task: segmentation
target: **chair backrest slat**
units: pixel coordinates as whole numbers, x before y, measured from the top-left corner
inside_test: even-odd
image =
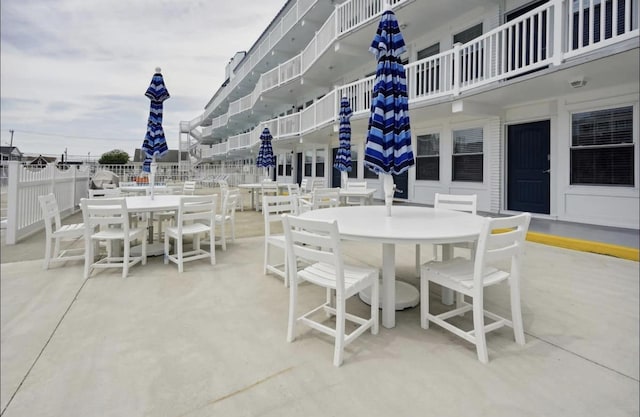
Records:
[[[312,203],[313,209],[332,207],[335,207],[339,205],[340,197],[340,188],[316,188],[313,192],[312,199]]]
[[[216,199],[216,195],[205,195],[203,196],[182,196],[180,200],[177,219],[178,236],[182,236],[184,226],[194,223],[205,223],[211,225],[215,225]]]
[[[92,230],[94,226],[100,226],[101,228],[110,227],[121,227],[127,233],[129,229],[129,219],[126,202],[125,198],[97,198],[93,199],[81,199],[81,203],[84,221],[87,231]]]
[[[59,210],[55,196],[53,193],[51,193],[43,196],[39,196],[39,200],[41,207],[43,215],[45,226],[46,233],[50,234],[54,231],[53,227],[55,224],[55,230],[58,230],[61,226],[61,220]]]
[[[514,269],[519,270],[522,256],[524,249],[524,244],[531,217],[531,213],[524,213],[514,216],[502,218],[485,218],[477,245],[474,268],[474,286],[477,288],[482,288],[483,272],[490,263],[493,267],[498,262],[507,260],[511,260],[511,273]]]
[[[472,214],[477,214],[477,195],[474,194],[470,195],[456,195],[435,193],[435,197],[434,208],[468,212]]]
[[[329,264],[335,268],[337,289],[339,295],[344,292],[344,266],[337,221],[312,220],[290,215],[283,215],[283,220],[285,237],[290,271],[297,271],[297,261],[299,257],[308,262],[319,262]]]

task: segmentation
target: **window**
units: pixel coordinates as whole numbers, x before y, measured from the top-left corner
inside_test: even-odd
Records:
[[[309,150],[308,150],[304,152],[304,176],[307,177],[311,177],[312,175],[312,169],[313,151]]]
[[[317,151],[316,149],[316,164],[315,177],[324,177],[324,173],[326,156],[326,151],[322,149],[318,149]]]
[[[419,64],[416,68],[416,96],[422,96],[429,93],[436,92],[440,89],[440,64],[439,60],[435,60]],[[439,54],[440,50],[439,42],[430,46],[417,52],[417,60],[420,60]]]
[[[350,178],[357,179],[358,177],[358,155],[357,151],[352,148],[351,147],[351,151],[352,165],[351,163],[352,170],[348,172],[348,178]]]
[[[285,154],[285,175],[287,176],[291,176],[292,174],[292,165],[293,153],[289,152]]]
[[[439,151],[439,134],[430,134],[417,136],[416,169],[416,180],[426,180],[439,181],[440,162]]]
[[[483,25],[480,23],[470,28],[458,33],[453,36],[453,43],[460,43],[464,44],[482,35]]]
[[[633,107],[627,107],[579,113],[572,114],[572,134],[570,163],[571,167],[571,184],[588,185],[611,185],[634,186],[634,164],[633,121]]]
[[[483,77],[484,71],[484,52],[481,45],[472,45],[463,49],[461,58],[459,75],[460,77],[460,82],[469,82],[475,79]],[[482,22],[453,36],[453,42],[454,44],[458,43],[465,44],[482,35],[483,27]]]
[[[464,129],[463,130],[453,131],[452,179],[454,181],[483,182],[483,132],[482,128]]]

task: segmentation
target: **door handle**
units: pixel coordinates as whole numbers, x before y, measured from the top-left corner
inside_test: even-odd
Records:
[[[551,170],[549,169],[545,170],[543,170],[542,173],[550,173]]]

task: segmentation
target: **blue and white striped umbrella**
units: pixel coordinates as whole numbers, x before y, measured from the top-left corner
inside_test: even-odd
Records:
[[[415,164],[414,156],[411,145],[411,138],[405,70],[401,62],[400,56],[406,49],[404,41],[395,15],[392,10],[385,10],[381,18],[377,32],[369,49],[376,56],[377,62],[376,78],[373,89],[371,111],[365,149],[364,163],[366,167],[378,174],[401,174]]]
[[[261,143],[258,155],[256,159],[256,163],[257,167],[264,167],[266,168],[275,167],[275,162],[271,142],[272,136],[268,128],[264,128],[264,129],[260,137]]]
[[[171,96],[165,86],[163,78],[160,72],[160,68],[156,68],[156,73],[153,75],[152,80],[145,94],[150,100],[150,112],[147,125],[147,129],[142,149],[146,157],[152,159],[159,158],[165,155],[168,151],[167,145],[162,125],[163,107],[163,102]],[[143,164],[143,171],[150,172],[150,164]]]
[[[334,168],[338,169],[339,171],[348,172],[352,171],[351,140],[351,129],[350,120],[352,113],[347,97],[342,97],[341,102],[341,107],[339,115],[340,122],[339,127],[339,146],[334,163]]]

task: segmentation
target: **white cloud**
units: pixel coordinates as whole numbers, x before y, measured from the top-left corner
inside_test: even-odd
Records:
[[[66,146],[70,155],[97,155],[118,147],[131,153],[144,139],[149,102],[144,95],[156,67],[161,66],[166,85],[172,97],[165,102],[164,123],[165,133],[170,147],[177,148],[179,122],[193,119],[201,114],[205,105],[224,80],[224,67],[235,52],[249,49],[284,4],[285,0],[204,1],[194,0],[113,0],[106,2],[79,0],[4,0],[0,3],[1,57],[1,140],[4,145],[9,139],[9,129],[15,130],[14,144],[27,153],[61,154]],[[92,140],[79,138],[103,138],[107,140]]]

